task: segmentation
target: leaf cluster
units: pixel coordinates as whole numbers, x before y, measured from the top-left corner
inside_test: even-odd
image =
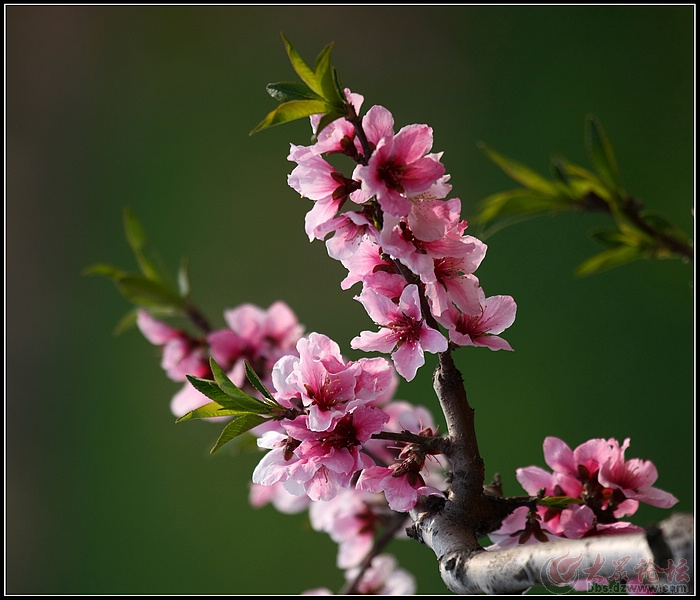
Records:
[[[302,82],[293,82],[269,83],[266,88],[268,93],[281,104],[269,113],[250,133],[250,135],[274,126],[316,114],[323,114],[317,129],[318,132],[334,120],[354,113],[352,106],[346,99],[337,70],[329,63],[333,44],[329,44],[318,54],[313,70],[306,64],[284,35],[282,34],[283,41],[292,66]]]
[[[212,401],[189,412],[176,420],[176,424],[187,420],[220,417],[232,417],[232,419],[224,428],[210,452],[214,452],[230,441],[253,428],[269,420],[283,418],[290,415],[291,410],[282,406],[276,401],[246,360],[246,374],[252,386],[262,394],[262,401],[244,392],[231,381],[214,359],[210,357],[210,365],[214,379],[210,380],[188,375],[188,381],[197,389]]]
[[[142,226],[129,208],[125,207],[123,213],[123,225],[126,238],[139,266],[140,274],[130,272],[106,263],[99,263],[84,269],[83,274],[104,276],[113,281],[121,295],[136,307],[121,319],[114,332],[118,333],[135,324],[137,308],[145,308],[155,315],[166,316],[188,316],[190,309],[190,288],[187,264],[183,261],[175,280],[166,269],[157,253],[148,239]]]
[[[486,156],[523,187],[493,194],[482,201],[476,220],[485,228],[484,237],[503,227],[544,213],[555,214],[568,210],[605,212],[613,218],[615,228],[608,227],[591,232],[591,237],[606,247],[603,251],[587,259],[574,271],[579,276],[591,274],[628,263],[639,258],[663,258],[678,257],[691,260],[693,252],[687,235],[662,215],[642,210],[642,205],[628,194],[622,184],[616,159],[608,136],[597,118],[589,114],[585,122],[585,145],[588,158],[594,170],[587,169],[558,156],[553,156],[550,162],[551,178],[544,177],[520,163],[499,153],[484,144],[479,144]]]

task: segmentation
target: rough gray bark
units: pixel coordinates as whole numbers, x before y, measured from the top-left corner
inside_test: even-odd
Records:
[[[543,585],[553,590],[558,586],[572,584],[579,579],[585,580],[594,571],[597,576],[606,578],[622,576],[633,581],[638,574],[634,569],[651,563],[665,569],[670,557],[681,570],[667,578],[662,571],[648,571],[645,583],[654,582],[659,586],[670,586],[659,590],[674,593],[693,593],[694,520],[692,515],[677,513],[661,523],[659,529],[642,534],[600,536],[559,542],[539,543],[502,550],[488,551],[465,544],[460,529],[455,530],[451,519],[441,513],[423,513],[415,515],[414,531],[417,538],[432,549],[437,556],[441,575],[448,589],[457,594],[505,594],[524,593],[530,587]],[[562,559],[559,564],[553,561]]]
[[[498,551],[486,551],[478,544],[478,538],[498,528],[502,520],[518,506],[534,504],[533,498],[503,498],[484,485],[484,465],[479,453],[474,422],[474,411],[469,405],[461,376],[448,351],[440,355],[434,378],[434,386],[447,422],[447,434],[441,447],[451,466],[451,482],[445,501],[429,497],[411,513],[414,524],[406,530],[409,535],[432,549],[438,559],[441,575],[449,590],[459,594],[503,594],[522,593],[532,586],[544,585],[551,588],[595,575],[604,578],[635,580],[640,566],[650,565],[646,582],[680,586],[672,589],[674,593],[692,592],[693,569],[694,525],[693,515],[676,514],[645,534],[610,535],[528,545]],[[662,570],[674,565],[677,570],[666,579]]]

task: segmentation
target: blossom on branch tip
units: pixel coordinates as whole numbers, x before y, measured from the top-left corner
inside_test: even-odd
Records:
[[[362,204],[374,196],[384,212],[396,216],[407,215],[411,208],[411,203],[407,198],[426,191],[444,176],[444,166],[432,155],[428,155],[433,143],[432,129],[426,125],[409,125],[403,128],[394,136],[393,129],[393,118],[388,110],[380,106],[373,106],[363,118],[363,126],[368,139],[376,146],[367,165],[358,165],[353,174],[353,179],[363,182],[361,189],[351,194],[351,200]]]

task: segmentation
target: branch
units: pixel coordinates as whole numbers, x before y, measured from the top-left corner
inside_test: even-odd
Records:
[[[635,580],[644,568],[645,579],[640,577],[641,583],[686,586],[677,590],[690,593],[693,589],[694,519],[692,515],[677,513],[646,533],[602,536],[527,545],[501,550],[490,551],[470,548],[463,539],[460,531],[453,528],[452,519],[442,511],[434,513],[428,512],[412,514],[415,521],[411,534],[433,550],[438,558],[441,575],[448,588],[458,594],[486,593],[491,594],[524,593],[529,587],[540,585],[550,587],[566,585],[595,576],[618,580]]]

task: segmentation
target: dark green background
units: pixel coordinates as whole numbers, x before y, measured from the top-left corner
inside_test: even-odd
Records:
[[[309,245],[302,226],[309,204],[286,186],[288,145],[309,143],[306,120],[248,137],[248,133],[275,104],[265,93],[265,84],[294,78],[279,37],[282,30],[309,63],[329,41],[335,41],[334,60],[346,86],[394,112],[396,126],[428,122],[466,218],[473,217],[479,199],[514,186],[475,146],[480,140],[544,173],[553,151],[582,164],[584,116],[590,111],[602,120],[614,145],[625,184],[633,194],[693,233],[694,6],[539,7],[362,6],[97,7],[7,6],[6,10],[7,196],[6,592],[13,594],[292,594],[321,584],[337,590],[342,580],[330,539],[310,529],[304,515],[286,516],[247,505],[247,483],[259,454],[208,456],[218,428],[206,422],[175,426],[167,404],[179,386],[163,376],[155,350],[134,330],[114,339],[112,328],[129,307],[108,281],[80,275],[83,267],[98,262],[134,267],[121,230],[121,209],[129,204],[173,269],[183,256],[189,259],[194,295],[216,326],[223,326],[222,310],[247,301],[266,307],[279,298],[289,303],[308,330],[329,334],[351,358],[349,339],[371,325],[361,306],[338,287],[345,269],[327,257],[320,241]],[[653,460],[660,471],[658,486],[677,495],[679,511],[694,509],[694,306],[692,266],[676,261],[639,263],[581,280],[571,276],[576,265],[599,249],[586,235],[605,218],[572,214],[520,224],[490,237],[487,257],[477,273],[487,294],[511,294],[518,304],[518,318],[506,335],[515,353],[464,348],[457,356],[477,418],[478,434],[488,473],[501,472],[507,494],[521,493],[514,468],[542,463],[542,438],[555,434],[574,447],[591,437],[633,438],[628,456]],[[414,542],[398,541],[391,548],[418,578],[418,593],[444,593],[432,553]],[[401,385],[398,396],[437,409],[429,382],[433,356],[414,382]],[[644,506],[633,519],[641,525],[667,512]]]

